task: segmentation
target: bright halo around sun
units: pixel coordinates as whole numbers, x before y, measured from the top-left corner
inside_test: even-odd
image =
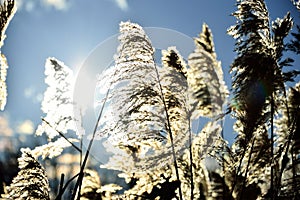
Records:
[[[125,76],[126,71],[122,72],[122,68],[117,68],[121,66],[117,57],[120,51],[126,51],[127,48],[136,48],[133,46],[138,44],[139,40],[144,41],[143,36],[138,36],[130,40],[121,47],[120,43],[127,36],[118,34],[110,37],[98,45],[87,57],[78,71],[74,93],[74,100],[86,108],[82,123],[77,125],[80,127],[84,124],[83,142],[86,148],[89,144],[92,137],[94,137],[93,146],[91,150],[92,156],[102,164],[109,162],[114,165],[114,161],[111,161],[111,157],[116,158],[120,155],[124,154],[124,149],[120,148],[120,143],[126,147],[131,144],[127,143],[130,136],[123,134],[117,134],[112,137],[113,133],[121,131],[117,129],[105,130],[106,124],[114,121],[118,124],[118,117],[117,110],[110,106],[115,102],[106,100],[113,96],[118,89],[130,83],[130,81],[122,81],[114,84],[113,77],[116,72]],[[155,66],[162,68],[161,57],[167,49],[180,52],[183,61],[188,59],[188,56],[194,51],[194,40],[190,37],[180,32],[169,29],[152,27],[142,29],[151,42],[153,50],[153,61]],[[157,168],[157,162],[162,167],[172,161],[171,152],[171,147],[168,143],[168,139],[159,145],[166,145],[167,151],[155,153],[157,147],[153,146],[149,147],[142,146],[139,153],[142,162],[136,161],[134,165],[128,165],[128,170],[143,171],[145,167],[149,170]],[[176,142],[178,154],[182,153],[190,141],[175,136],[174,142]],[[157,107],[149,105],[141,108],[145,112],[156,112]],[[128,132],[139,129],[139,124],[133,124],[127,127]],[[159,124],[148,124],[149,130],[157,130]],[[193,122],[192,125],[194,130],[199,130],[199,123]],[[151,73],[142,75],[147,79],[151,80]],[[115,101],[121,100],[124,97],[116,95]],[[166,132],[162,129],[160,135],[166,137]],[[92,134],[95,127],[97,131],[95,138]],[[128,55],[123,58],[130,61],[131,57]],[[137,56],[137,59],[145,60],[147,57],[141,57]],[[129,54],[136,56],[133,49]],[[167,82],[162,82],[161,85],[166,86]],[[102,115],[98,123],[99,112]],[[184,145],[179,142],[188,141]],[[139,117],[137,114],[130,117]],[[120,109],[124,105],[118,105]],[[117,160],[115,164],[117,170]],[[122,167],[127,167],[123,163]],[[139,50],[135,53],[139,54]],[[144,48],[142,44],[141,48]]]

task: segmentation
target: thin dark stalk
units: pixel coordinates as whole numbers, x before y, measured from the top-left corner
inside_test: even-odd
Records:
[[[271,131],[270,129],[271,133],[271,189],[270,187],[271,191],[271,200],[275,199],[274,198],[274,165],[273,167],[274,159],[274,123],[273,119],[274,115],[274,98],[272,93],[271,95]]]
[[[191,200],[195,199],[194,198],[194,193],[193,195],[194,187],[193,172],[193,161],[192,146],[192,135],[190,123],[190,119],[189,122],[189,147],[190,161],[190,165],[191,181]]]
[[[288,155],[289,151],[292,138],[294,135],[294,126],[296,125],[295,120],[294,120],[291,126],[293,128],[289,128],[290,130],[288,139],[285,152],[284,153],[283,158],[281,159],[285,160],[284,162],[288,162]],[[283,172],[287,164],[287,163],[284,164],[286,165],[283,165],[283,160],[282,163],[280,171],[278,178],[278,182],[277,183],[278,187],[276,193],[278,197],[278,192],[280,192],[281,188],[281,183]]]
[[[222,118],[221,123],[221,129],[222,127],[221,132],[221,136],[224,141],[224,121]],[[222,192],[223,198],[225,197],[225,193],[226,187],[225,181],[222,181]],[[225,174],[225,164],[224,160],[226,159],[222,159],[222,169],[224,176]],[[222,153],[221,157],[224,158],[224,156],[225,148],[224,150],[222,146]]]
[[[61,200],[62,196],[64,193],[69,184],[78,176],[79,176],[79,173],[77,174],[67,181],[65,185],[60,191],[56,198],[54,199],[57,200]]]
[[[63,191],[64,178],[65,176],[62,172],[61,177],[59,187],[58,195],[56,199],[61,199],[61,197],[63,193],[62,191]]]
[[[80,166],[81,168],[82,164],[83,155],[81,150],[80,155]],[[82,151],[83,144],[83,140],[81,137],[80,142],[80,148]]]
[[[299,191],[299,189],[297,189],[296,176],[297,174],[295,166],[296,166],[296,161],[295,163],[296,159],[295,156],[293,152],[294,152],[294,146],[293,144],[291,152],[292,160],[292,165],[293,181],[293,188],[294,194],[293,194],[295,199],[296,199],[297,191]]]
[[[254,137],[252,142],[251,145],[249,157],[248,159],[245,173],[243,183],[241,192],[240,197],[239,199],[243,200],[244,198],[243,199],[244,191],[246,186],[247,178],[248,173],[251,160],[254,147],[255,139],[255,137]]]
[[[176,177],[180,184],[180,179],[178,169],[177,161],[176,157],[174,144],[172,131],[171,130],[170,118],[169,117],[168,111],[165,100],[163,93],[162,87],[160,81],[160,77],[156,66],[155,65],[155,70],[158,81],[159,87],[161,94],[161,96],[163,103],[166,115],[167,125],[168,130],[170,138],[172,150],[173,159],[176,175]],[[182,196],[181,183],[179,186],[179,196],[180,200],[183,200]]]
[[[288,158],[288,153],[291,141],[294,134],[293,130],[294,130],[295,121],[294,121],[292,126],[291,126],[290,113],[288,103],[288,99],[287,94],[285,88],[284,91],[284,96],[285,100],[284,102],[287,113],[288,127],[292,127],[291,130],[290,128],[291,133],[289,133],[288,141],[287,142],[287,146],[285,152],[284,157]],[[278,195],[278,193],[281,189],[281,182],[282,176],[285,166],[281,166],[280,172],[279,174],[278,181],[277,185],[278,185],[276,194]]]
[[[46,123],[48,125],[53,129],[62,137],[68,142],[73,146],[71,147],[73,147],[78,151],[81,153],[82,153],[82,150],[79,148],[74,144],[66,137],[65,138],[64,134],[57,130],[47,121],[43,118],[42,117],[42,121]]]
[[[234,176],[234,180],[232,186],[231,191],[230,193],[232,197],[233,195],[233,194],[235,187],[237,183],[238,174],[240,173],[241,168],[243,159],[245,155],[247,149],[247,145],[243,150],[242,154],[240,158],[238,169],[236,171]]]
[[[63,189],[64,179],[65,176],[63,172],[61,175],[61,178],[59,186],[59,191],[61,191]]]
[[[95,138],[98,126],[99,123],[104,109],[104,107],[108,98],[108,95],[110,91],[110,89],[108,89],[103,103],[94,128],[92,137],[89,143],[86,154],[85,155],[82,165],[80,169],[79,176],[76,182],[72,197],[72,200],[74,200],[76,195],[77,190],[78,190],[78,194],[77,199],[78,200],[80,199],[80,195],[81,185],[83,179],[84,173],[84,169],[88,159],[93,142]]]

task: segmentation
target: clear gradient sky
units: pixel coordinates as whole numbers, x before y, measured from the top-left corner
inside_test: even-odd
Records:
[[[5,111],[0,114],[8,117],[11,126],[26,120],[32,121],[34,125],[38,124],[42,115],[40,108],[40,101],[46,86],[44,82],[44,65],[47,58],[52,56],[62,61],[73,69],[77,69],[93,49],[102,41],[118,32],[120,21],[129,21],[138,23],[144,27],[160,27],[172,29],[183,33],[191,37],[196,37],[201,30],[203,22],[207,23],[213,32],[217,57],[222,63],[223,70],[225,74],[225,81],[229,87],[231,83],[228,72],[229,67],[235,56],[234,50],[234,40],[226,34],[226,30],[237,21],[230,14],[236,10],[234,0],[127,0],[24,0],[23,4],[18,10],[10,24],[6,33],[7,37],[2,51],[7,57],[9,65],[7,81],[8,85],[8,100]],[[272,20],[285,15],[288,10],[295,19],[296,24],[299,24],[300,14],[289,0],[266,0]],[[233,138],[232,132],[226,133],[226,138]]]

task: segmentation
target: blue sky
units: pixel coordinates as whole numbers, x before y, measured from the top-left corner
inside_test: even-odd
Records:
[[[7,81],[8,85],[8,101],[5,111],[0,114],[7,117],[11,126],[15,126],[19,123],[29,119],[36,126],[43,115],[40,109],[40,101],[46,86],[44,82],[44,65],[47,58],[52,56],[62,61],[73,69],[78,69],[89,54],[96,46],[107,38],[118,33],[119,22],[129,20],[145,27],[160,27],[175,30],[195,38],[201,30],[203,22],[207,23],[211,29],[214,36],[215,47],[218,58],[221,61],[227,85],[230,85],[229,67],[235,56],[234,51],[234,40],[226,34],[226,30],[237,21],[230,14],[236,10],[234,0],[190,0],[186,1],[180,0],[98,0],[24,0],[10,24],[6,33],[7,37],[2,51],[7,57],[9,65]],[[299,13],[289,0],[266,0],[272,20],[285,15],[287,11],[291,11],[296,23],[299,24]],[[226,132],[226,138],[233,138],[232,132]]]

